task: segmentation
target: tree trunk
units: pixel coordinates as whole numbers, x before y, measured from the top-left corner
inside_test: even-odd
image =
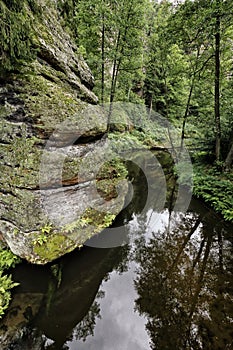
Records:
[[[101,102],[103,106],[104,100],[104,93],[105,75],[105,17],[103,12],[102,17],[102,27],[101,44],[101,52],[102,58],[101,75]]]
[[[186,122],[188,117],[190,105],[193,91],[195,78],[195,76],[194,74],[191,85],[187,102],[186,107],[185,113],[183,119],[182,128],[181,139],[180,154],[183,150],[184,144],[185,132]]]
[[[182,128],[181,139],[180,154],[183,150],[185,134],[185,130],[187,119],[189,114],[189,110],[191,102],[194,86],[196,78],[197,70],[198,66],[198,62],[200,54],[200,47],[198,47],[197,52],[195,64],[194,66],[192,79],[190,88],[187,102],[185,112],[183,119]]]
[[[216,26],[215,41],[215,142],[216,140],[215,152],[216,160],[219,161],[220,159],[220,150],[221,144],[220,146],[221,138],[221,132],[220,111],[220,38],[221,40],[220,33],[220,0],[217,0]]]
[[[110,103],[113,103],[114,99],[116,83],[115,84],[116,79],[117,63],[117,55],[119,51],[119,48],[121,36],[121,31],[119,30],[116,43],[115,54],[113,65],[113,70],[111,80],[111,86],[110,99]]]
[[[131,12],[133,4],[131,4],[128,10],[127,17],[126,16],[125,26],[123,29],[123,34],[122,32],[122,28],[119,28],[119,30],[116,44],[114,61],[113,68],[113,72],[111,82],[110,105],[111,104],[112,104],[114,100],[116,88],[118,77],[119,71],[122,61],[124,54],[125,43],[127,42],[127,35],[130,24],[129,23],[130,18],[132,14],[132,12]]]
[[[228,170],[231,168],[233,161],[233,142],[232,142],[230,150],[228,153],[227,157],[225,161],[225,169]]]

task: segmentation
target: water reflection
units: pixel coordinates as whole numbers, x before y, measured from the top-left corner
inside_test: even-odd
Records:
[[[146,185],[142,182],[143,174],[137,173],[137,169],[131,169],[134,178],[135,194],[132,202],[116,220],[115,225],[120,226],[125,223],[123,235],[130,244],[121,247],[105,249],[86,247],[69,255],[46,267],[37,267],[27,264],[22,264],[13,271],[13,278],[22,284],[16,289],[9,311],[0,325],[1,349],[6,350],[121,350],[147,350],[151,349],[162,350],[200,350],[219,350],[232,349],[233,332],[232,327],[233,318],[232,293],[233,284],[232,271],[232,242],[231,227],[227,226],[212,212],[196,200],[191,201],[189,213],[172,212],[176,194],[175,183],[168,169],[165,173],[169,187],[166,195],[167,209],[162,211],[159,207],[160,199],[159,194],[160,178],[157,179],[158,198],[150,203],[146,211],[142,211],[146,195]]]
[[[138,240],[135,250],[135,258],[138,263],[135,284],[138,294],[136,305],[137,310],[148,319],[146,327],[151,336],[151,349],[231,349],[233,336],[232,325],[233,319],[232,296],[232,242],[229,232],[212,220],[207,212],[205,216],[198,214],[177,215],[169,220],[171,221],[165,229],[154,232],[148,243]]]
[[[69,343],[71,349],[77,349],[82,350],[87,349],[94,350],[99,349],[104,350],[113,349],[111,350],[126,349],[144,350],[149,348],[149,338],[145,330],[145,318],[140,317],[138,313],[134,311],[134,301],[137,296],[133,283],[134,273],[134,267],[130,264],[128,272],[120,275],[115,272],[111,273],[109,281],[103,283],[101,289],[105,290],[105,298],[101,300],[101,318],[96,325],[94,332],[94,337],[88,337],[85,343],[82,341]]]
[[[93,334],[96,321],[100,314],[99,300],[105,295],[98,290],[103,280],[108,279],[108,275],[112,270],[121,272],[120,271],[124,270],[124,262],[127,255],[127,247],[111,249],[97,249],[86,247],[82,251],[72,253],[56,263],[56,265],[44,268],[34,267],[30,265],[22,265],[16,268],[13,273],[13,278],[21,282],[20,287],[16,289],[15,295],[11,304],[9,311],[3,320],[0,327],[1,337],[1,348],[4,349],[60,349],[67,348],[65,343],[74,337],[84,340],[88,336]],[[34,278],[37,272],[37,279]]]

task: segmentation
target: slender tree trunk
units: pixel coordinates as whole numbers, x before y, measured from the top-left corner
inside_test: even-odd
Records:
[[[111,82],[110,102],[110,105],[113,102],[115,93],[115,88],[116,84],[115,82],[116,78],[117,64],[117,56],[119,48],[121,35],[121,31],[119,30],[117,38],[115,53],[114,61],[113,64],[113,68]]]
[[[174,269],[177,265],[182,254],[185,248],[192,236],[195,232],[199,226],[201,222],[201,221],[199,218],[195,223],[193,227],[191,229],[188,235],[185,237],[183,242],[172,264],[170,267],[168,272],[164,280],[168,279],[168,277],[172,274]]]
[[[224,272],[223,255],[223,241],[222,230],[219,229],[218,234],[218,246],[219,250],[218,248],[219,264],[219,275],[222,276]],[[221,284],[220,282],[220,286],[221,288]]]
[[[185,131],[186,123],[188,117],[190,105],[193,91],[194,86],[195,76],[194,76],[192,80],[192,81],[191,85],[187,102],[186,107],[185,113],[183,119],[182,128],[181,139],[180,154],[183,150],[184,142],[185,135]]]
[[[102,27],[101,44],[101,51],[102,59],[101,76],[101,102],[103,106],[104,100],[104,94],[105,76],[105,17],[103,12],[102,17]]]
[[[111,80],[110,100],[110,105],[108,114],[107,129],[107,135],[110,131],[111,127],[111,121],[112,109],[115,93],[116,86],[116,82],[117,76],[116,76],[118,69],[117,54],[118,54],[121,36],[121,31],[119,30],[118,32],[116,44],[115,55],[113,63],[113,68]]]
[[[185,112],[183,119],[182,127],[181,140],[180,153],[182,152],[184,143],[185,133],[185,129],[188,116],[189,112],[190,105],[192,97],[194,87],[197,71],[198,64],[198,60],[200,55],[200,47],[198,47],[196,58],[196,60],[194,68],[193,75],[190,88],[187,102]]]
[[[228,170],[231,168],[233,161],[233,141],[231,145],[230,151],[229,151],[225,161],[225,169]]]
[[[178,161],[178,157],[175,146],[174,147],[173,140],[170,128],[170,123],[168,122],[169,110],[168,90],[167,81],[166,73],[162,63],[162,68],[164,84],[165,86],[165,110],[167,121],[167,127],[168,135],[172,152],[172,154],[175,160]]]
[[[215,41],[215,138],[216,142],[215,151],[216,160],[218,161],[220,160],[221,142],[221,132],[220,111],[220,39],[221,41],[220,28],[221,23],[220,20],[220,0],[217,0],[216,26]]]
[[[122,62],[122,58],[124,54],[125,44],[127,40],[127,35],[130,24],[129,22],[132,14],[131,9],[132,11],[132,4],[131,4],[128,10],[127,17],[125,22],[125,26],[123,32],[123,34],[121,29],[119,29],[116,46],[115,53],[115,55],[113,67],[113,72],[111,82],[110,105],[111,104],[113,103],[115,94],[117,81],[120,67]]]
[[[151,117],[153,109],[153,94],[151,94],[150,99],[149,115],[149,119]]]
[[[110,129],[110,122],[112,113],[112,109],[115,95],[117,82],[118,78],[119,70],[122,62],[122,58],[124,54],[124,46],[126,42],[128,29],[129,27],[129,20],[131,15],[132,3],[131,5],[128,12],[126,21],[126,25],[124,29],[123,36],[121,29],[119,29],[116,44],[115,55],[113,65],[113,69],[111,81],[110,103],[110,106],[108,116],[108,122],[107,133],[109,133]]]
[[[203,285],[202,286],[204,276],[206,271],[207,264],[210,252],[212,242],[212,238],[210,234],[209,233],[207,240],[204,256],[201,268],[199,277],[196,283],[196,289],[192,298],[191,306],[190,311],[188,316],[189,322],[189,324],[187,334],[184,338],[184,348],[187,348],[187,342],[190,336],[193,315],[197,306],[199,296]]]

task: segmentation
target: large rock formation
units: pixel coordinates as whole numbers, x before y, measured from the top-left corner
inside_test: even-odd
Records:
[[[49,6],[40,0],[43,16],[33,18],[35,33],[35,44],[37,48],[37,59],[29,65],[22,67],[21,71],[1,80],[0,87],[0,157],[1,161],[0,178],[0,234],[14,253],[31,262],[43,264],[53,260],[83,244],[87,239],[110,224],[123,205],[126,185],[122,180],[124,173],[114,172],[113,166],[110,183],[102,170],[97,178],[97,187],[100,192],[96,191],[96,171],[93,164],[107,141],[102,138],[107,129],[107,118],[105,114],[96,112],[97,106],[93,107],[86,104],[97,104],[97,98],[91,90],[93,86],[93,77],[88,67],[78,52],[77,48],[60,24],[58,14],[52,0]],[[80,163],[82,159],[86,159],[85,171],[79,177]],[[58,129],[67,119],[70,126]],[[48,157],[49,165],[45,164],[46,158],[52,152],[52,156]],[[119,196],[120,189],[116,190],[119,183],[122,191]],[[45,166],[41,168],[42,158]],[[48,140],[53,133],[50,144]]]

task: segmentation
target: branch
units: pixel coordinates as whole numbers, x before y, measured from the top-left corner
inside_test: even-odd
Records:
[[[209,57],[203,64],[201,68],[196,71],[196,74],[200,73],[205,67],[210,60],[214,57],[214,54],[213,54],[210,56]],[[200,75],[199,76],[200,78]]]

